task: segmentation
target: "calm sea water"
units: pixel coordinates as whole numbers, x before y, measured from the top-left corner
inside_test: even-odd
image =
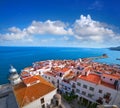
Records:
[[[101,49],[83,48],[67,48],[59,47],[61,48],[55,47],[0,47],[0,84],[3,84],[8,82],[8,78],[10,65],[13,65],[17,70],[19,74],[21,70],[26,67],[31,66],[33,62],[45,60],[56,59],[75,59],[88,57],[99,56],[105,53],[110,57],[106,59],[102,59],[98,60],[99,62],[111,64],[120,64],[120,61],[118,60],[116,60],[116,58],[120,58],[120,51],[114,51],[107,49]]]

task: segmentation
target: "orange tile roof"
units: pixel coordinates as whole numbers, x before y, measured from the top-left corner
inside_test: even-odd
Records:
[[[29,73],[25,71],[24,70],[21,74],[22,79],[23,78],[26,78],[30,76],[30,73]]]
[[[39,98],[56,89],[55,88],[55,87],[40,76],[36,76],[38,79],[39,77],[40,82],[31,86],[27,87],[25,85],[23,82],[19,84],[14,87],[14,93],[16,97],[16,99],[20,108]]]
[[[68,68],[63,68],[58,71],[65,72],[69,70],[69,68]]]
[[[58,72],[65,72],[69,70],[69,68],[63,67],[65,68],[55,67],[54,70]]]
[[[54,73],[48,72],[44,72],[44,74],[55,77],[56,75]]]
[[[101,80],[100,76],[94,74],[90,74],[87,76],[83,75],[77,78],[79,78],[83,80],[97,84],[100,84],[110,88],[115,89],[115,86],[112,84],[105,82]]]
[[[23,78],[23,82],[26,84],[29,84],[37,81],[38,79],[39,81],[39,78],[35,76],[31,76],[33,77],[28,77],[24,79]]]
[[[103,74],[104,77],[107,77],[115,79],[120,79],[120,76],[113,74],[115,75],[111,74]]]
[[[110,88],[115,89],[115,86],[112,84],[102,81],[101,80],[101,85],[103,85]]]
[[[100,76],[94,74],[90,74],[87,76],[83,75],[77,78],[79,78],[83,80],[97,84],[99,84],[101,80]]]

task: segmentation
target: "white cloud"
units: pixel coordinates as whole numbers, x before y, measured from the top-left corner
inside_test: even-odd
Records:
[[[31,25],[26,29],[27,32],[31,34],[48,34],[59,35],[63,35],[68,34],[68,35],[72,34],[72,30],[68,28],[68,30],[65,24],[63,22],[59,21],[52,21],[48,20],[44,22],[41,22],[33,21]]]
[[[110,28],[103,25],[105,24],[98,22],[100,21],[96,21],[92,20],[90,15],[86,16],[88,17],[82,15],[81,14],[80,19],[76,20],[73,27],[73,31],[75,38],[76,38],[81,41],[84,41],[103,43],[109,39],[111,39],[110,41],[116,40],[114,39],[118,37],[120,36],[115,33],[115,31],[114,33],[112,29],[108,29]]]
[[[69,37],[68,36],[64,36],[63,39],[64,40],[68,41],[69,39]]]
[[[65,24],[59,21],[52,21],[48,20],[44,22],[41,22],[33,21],[31,25],[26,29],[28,33],[35,34],[53,34],[60,35],[67,34],[68,33],[66,29],[65,31]]]
[[[40,42],[45,43],[50,43],[56,41],[56,39],[55,38],[52,38],[48,39],[41,39]]]
[[[44,22],[37,21],[33,21],[31,25],[26,28],[25,28],[22,30],[16,27],[12,27],[8,29],[9,32],[5,34],[0,34],[0,38],[1,36],[3,40],[18,40],[27,39],[28,37],[28,40],[30,36],[38,34],[45,34],[60,35],[72,35],[73,33],[72,34],[72,30],[71,28],[67,28],[67,26],[63,22],[59,21],[52,21],[48,20]]]
[[[100,36],[90,36],[90,39],[94,41],[103,42],[103,38]]]
[[[4,34],[0,34],[1,39],[4,40],[11,41],[16,40],[20,40],[24,39],[29,35],[24,31],[17,31],[16,29],[16,32],[14,28],[14,32]]]
[[[115,33],[113,30],[108,24],[102,23],[98,21],[93,20],[90,15],[85,16],[81,15],[80,18],[80,19],[75,20],[74,24],[70,25],[67,23],[66,23],[59,21],[54,21],[48,20],[44,22],[38,21],[34,21],[27,27],[22,29],[15,27],[8,28],[8,33],[2,34],[0,34],[0,40],[7,41],[14,41],[31,42],[33,43],[37,41],[40,42],[45,43],[49,43],[54,44],[54,42],[59,43],[65,42],[70,44],[71,42],[71,46],[73,45],[72,43],[78,43],[74,45],[87,45],[88,43],[93,46],[95,45],[97,48],[97,45],[102,46],[104,45],[117,44],[115,45],[119,44],[120,40],[120,35],[119,33]],[[47,34],[48,37],[49,35],[49,38],[43,36]],[[58,35],[62,37],[54,37]],[[59,40],[59,39],[61,40],[56,42],[56,40]],[[42,38],[40,37],[41,35],[42,37]],[[37,38],[36,36],[37,34]]]
[[[57,40],[64,41],[69,41],[70,37],[71,36],[63,36],[61,37]]]
[[[9,31],[15,33],[21,32],[21,30],[20,29],[15,27],[10,27],[12,28],[8,28]]]

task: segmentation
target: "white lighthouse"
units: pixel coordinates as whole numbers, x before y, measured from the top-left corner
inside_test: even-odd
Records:
[[[19,74],[18,74],[16,69],[15,69],[12,65],[10,69],[9,72],[10,70],[10,74],[9,78],[10,82],[12,85],[16,85],[20,83],[21,81]]]

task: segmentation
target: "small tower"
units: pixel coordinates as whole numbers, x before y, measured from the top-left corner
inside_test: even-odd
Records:
[[[9,78],[10,82],[13,86],[19,84],[21,81],[20,76],[18,74],[16,69],[15,69],[12,65],[10,69],[9,72],[10,70],[10,74]]]

